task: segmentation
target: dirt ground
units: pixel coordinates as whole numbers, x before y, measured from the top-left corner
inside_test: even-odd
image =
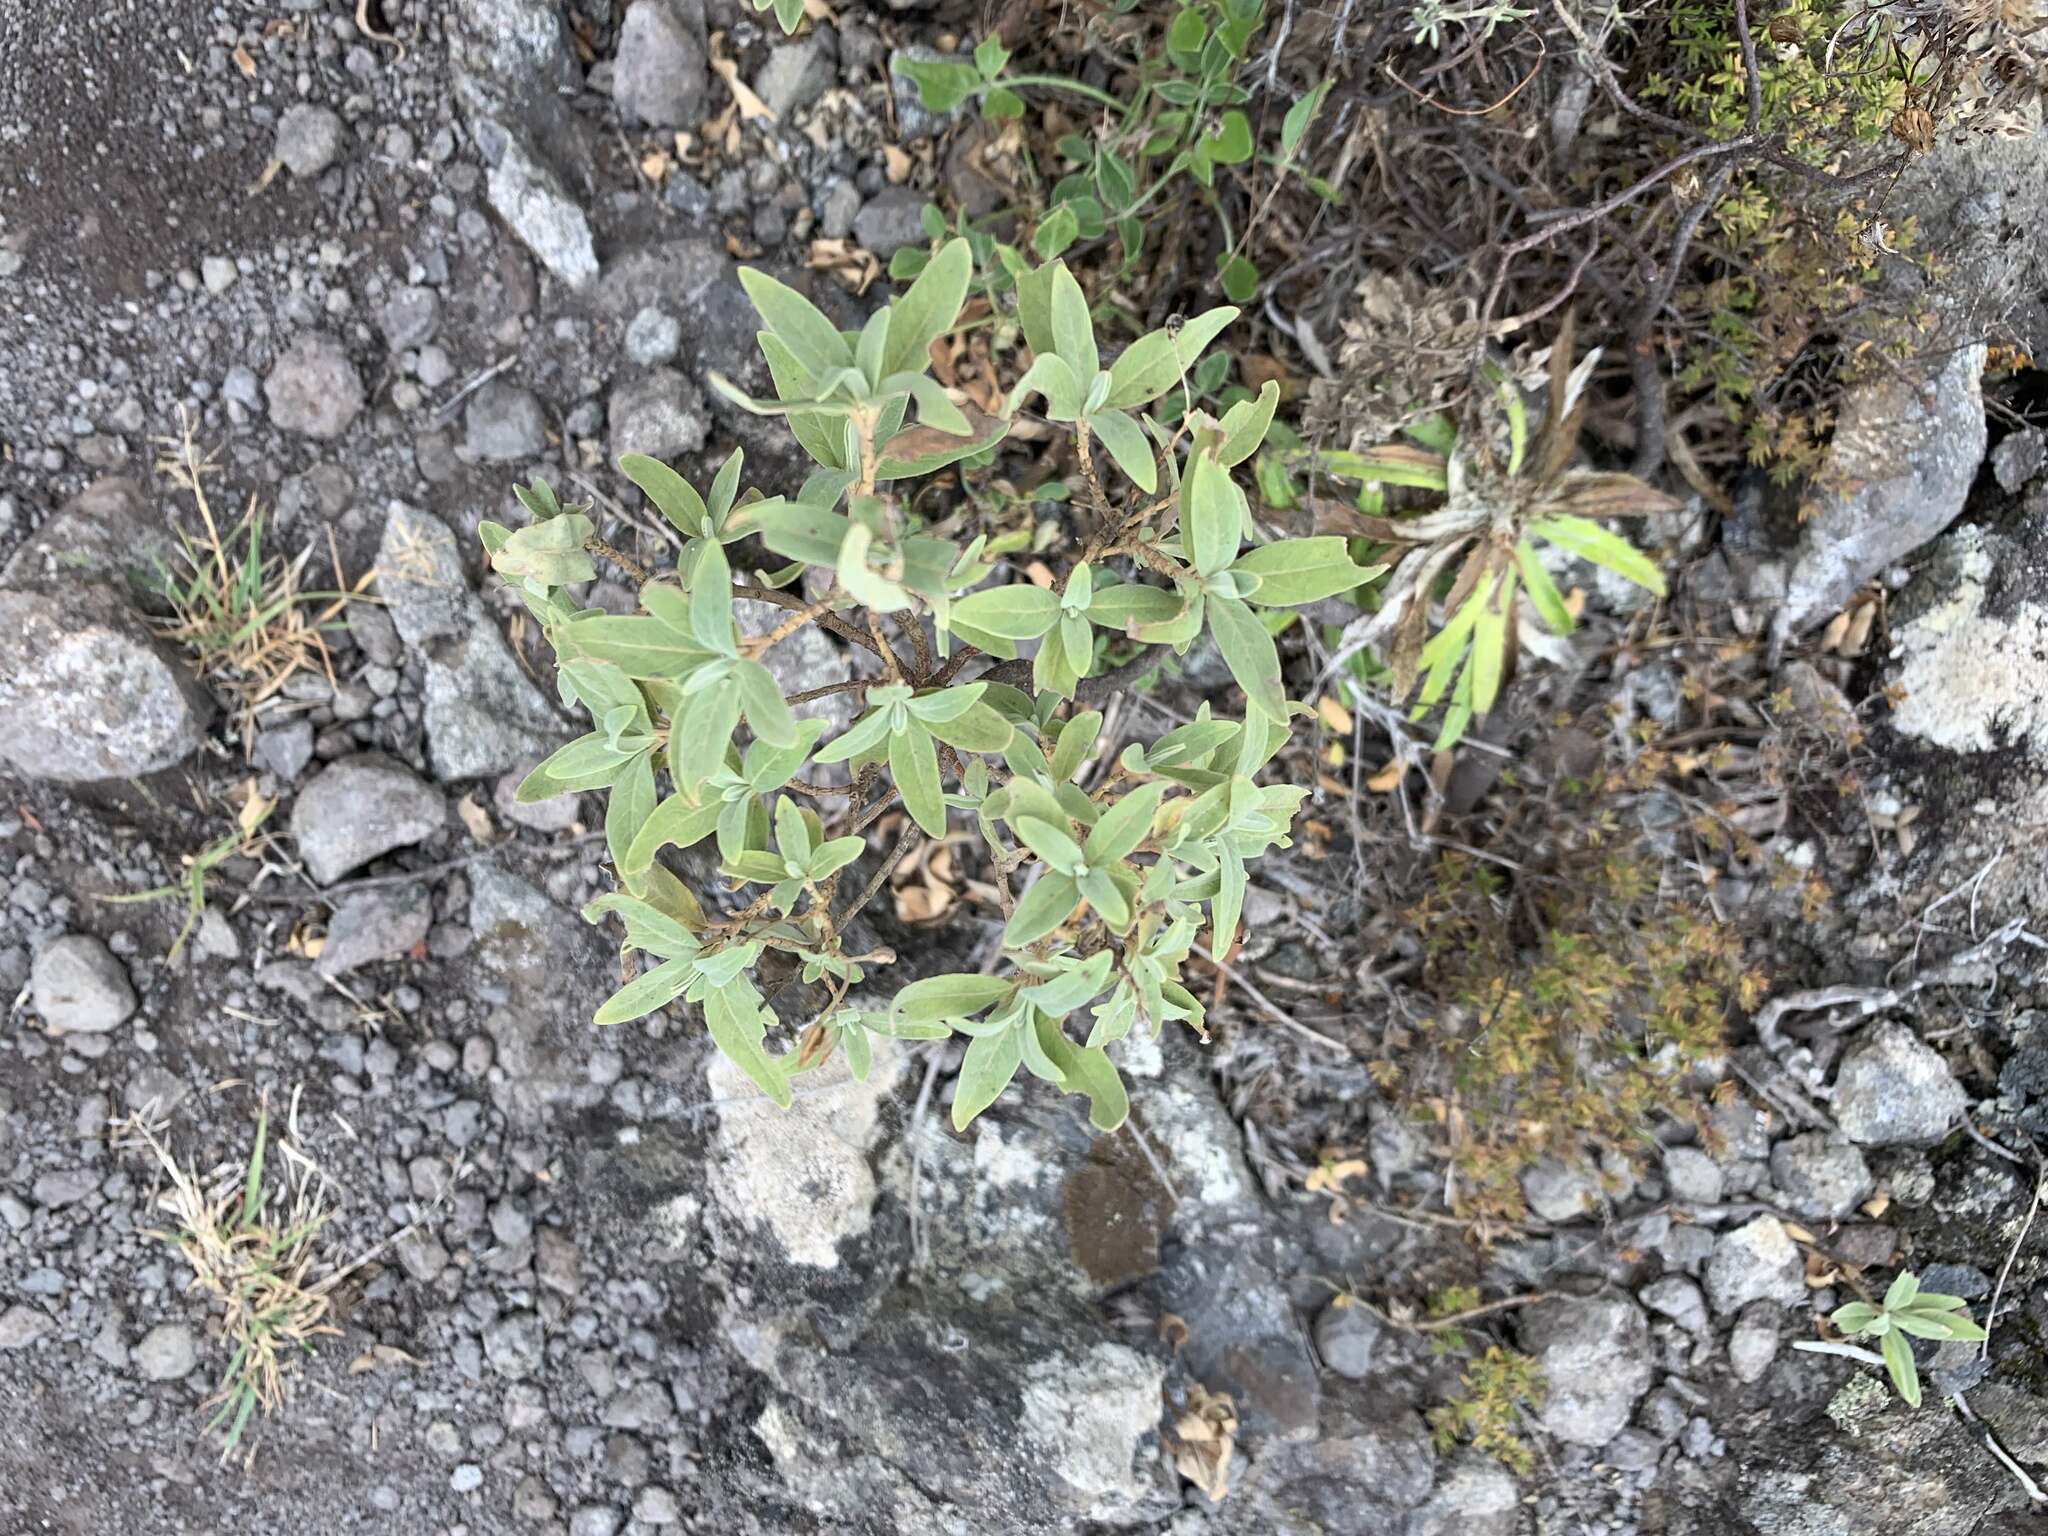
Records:
[[[1529,1188],[1535,1215],[1484,1234],[1447,1212],[1444,1121],[1373,1069],[1427,1039],[1429,1003],[1400,920],[1445,844],[1522,836],[1523,780],[1456,779],[1440,844],[1407,835],[1397,798],[1351,798],[1319,739],[1287,759],[1324,830],[1260,877],[1236,985],[1216,977],[1217,1040],[1133,1045],[1134,1134],[1097,1139],[1069,1104],[1025,1094],[956,1136],[939,1113],[956,1061],[942,1048],[884,1054],[868,1083],[812,1079],[787,1117],[763,1109],[679,1014],[600,1032],[588,1019],[621,978],[612,940],[577,914],[610,884],[590,804],[515,805],[510,786],[575,727],[553,702],[533,626],[484,567],[473,530],[527,477],[612,499],[619,443],[649,441],[696,476],[738,444],[765,484],[791,450],[707,390],[708,374],[760,375],[733,253],[800,275],[813,238],[917,244],[916,208],[949,166],[932,154],[898,187],[883,142],[916,131],[887,75],[889,53],[972,18],[853,8],[797,46],[729,0],[710,0],[705,29],[782,113],[731,153],[647,171],[672,129],[622,120],[620,99],[683,78],[701,118],[728,106],[715,72],[643,80],[615,55],[626,6],[605,0],[129,0],[85,9],[27,0],[0,18],[0,600],[104,644],[94,664],[133,683],[92,717],[104,772],[53,772],[77,736],[0,741],[0,1527],[10,1532],[821,1533],[1824,1533],[1978,1536],[2048,1527],[2048,1515],[1957,1412],[1856,1395],[1847,1362],[1789,1349],[1858,1276],[1904,1255],[1980,1307],[2003,1279],[2001,1345],[1959,1388],[2026,1468],[2048,1459],[2039,1352],[2048,1320],[2026,1165],[1951,1128],[1843,1139],[1838,1036],[1759,1058],[1742,1018],[1708,1139],[1674,1129],[1630,1167]],[[2013,867],[2038,868],[2037,750],[1955,754],[1877,730],[1856,759],[1866,800],[1824,755],[1794,787],[1782,853],[1831,889],[1818,910],[1744,869],[1773,991],[1930,978],[1882,1011],[1919,1097],[2024,1117],[2047,1089],[2031,941],[1972,947],[2041,916]],[[131,585],[203,523],[168,465],[189,430],[215,515],[258,509],[307,589],[362,586],[310,664],[252,713],[179,683]],[[326,1308],[316,1336],[286,1346],[288,1396],[224,1458],[211,1399],[229,1361],[220,1308],[166,1238],[167,1156],[225,1198],[239,1191],[262,1120],[272,1202],[318,1197]],[[1737,641],[1762,656],[1770,614],[1711,540],[1684,553],[1670,664],[1545,683],[1516,704],[1515,750],[1570,751],[1697,705],[1686,668]],[[1550,1393],[1510,1416],[1532,1458],[1515,1470],[1428,1425],[1495,1340],[1538,1356]],[[875,928],[917,975],[978,951],[982,918],[941,931],[881,913]],[[1979,476],[1972,512],[2039,561],[2039,501]],[[1128,728],[1225,691],[1200,660],[1114,717]],[[253,837],[208,872],[189,936],[185,892],[146,902],[259,805]],[[1686,804],[1643,781],[1625,813],[1679,862]],[[1451,1287],[1515,1301],[1449,1340],[1419,1310]],[[1820,663],[1861,700],[1883,686],[1877,651]],[[1862,810],[1925,803],[1919,852]],[[805,687],[855,664],[824,641],[792,662]],[[43,685],[33,657],[0,682],[0,710]],[[1231,1397],[1232,1427],[1201,1417],[1209,1393]],[[1228,1495],[1201,1487],[1229,1448]]]

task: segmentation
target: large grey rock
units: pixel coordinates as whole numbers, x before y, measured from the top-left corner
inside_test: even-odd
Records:
[[[1783,1140],[1773,1148],[1770,1163],[1772,1179],[1795,1214],[1823,1220],[1837,1220],[1850,1214],[1870,1193],[1874,1182],[1861,1151],[1851,1142],[1819,1132],[1811,1132]]]
[[[90,580],[122,585],[146,600],[160,592],[164,578],[183,571],[179,546],[164,515],[153,507],[143,486],[125,476],[106,476],[94,481],[51,516],[17,548],[0,571],[0,587],[73,590],[82,581]]]
[[[524,1379],[540,1369],[544,1356],[545,1342],[541,1319],[532,1311],[517,1311],[502,1314],[484,1328],[483,1346],[486,1359],[498,1375],[515,1380]]]
[[[1889,714],[1894,729],[1954,753],[1986,753],[2014,746],[2048,762],[2048,689],[2041,688],[2041,658],[2048,653],[2048,585],[2038,553],[2019,540],[1966,523],[1944,539],[1898,603],[1895,632],[1896,662],[1891,679],[1906,695]]]
[[[492,776],[541,757],[568,738],[568,728],[520,667],[505,640],[472,591],[454,533],[438,518],[395,502],[390,507],[378,557],[378,588],[401,637],[425,663],[423,710],[430,763],[443,781]]]
[[[523,1114],[565,1100],[590,1082],[588,1067],[595,1044],[591,1013],[619,983],[615,939],[603,930],[579,921],[574,910],[560,906],[528,881],[504,869],[494,860],[473,866],[467,920],[474,937],[472,959],[478,979],[499,1000],[483,1017],[505,1080],[505,1095],[510,1109]],[[701,1188],[702,1172],[693,1161],[693,1177]]]
[[[1363,1307],[1333,1304],[1324,1307],[1315,1320],[1313,1335],[1318,1354],[1326,1368],[1352,1380],[1363,1380],[1369,1377],[1375,1364],[1382,1327],[1376,1318]]]
[[[878,1187],[868,1156],[878,1133],[881,1114],[900,1076],[901,1056],[880,1037],[866,1081],[853,1080],[842,1052],[806,1077],[807,1096],[781,1110],[721,1053],[712,1058],[706,1074],[710,1097],[721,1104],[716,1158],[710,1171],[711,1188],[733,1221],[773,1241],[791,1262],[825,1270],[838,1267],[842,1244],[869,1231]]]
[[[180,763],[202,741],[213,704],[181,662],[110,587],[84,585],[49,593],[0,589],[0,753],[24,776],[71,782],[93,782],[138,777]]]
[[[1427,1431],[1417,1413],[1400,1401],[1371,1394],[1355,1394],[1329,1413],[1322,1433],[1315,1441],[1253,1449],[1249,1466],[1234,1468],[1233,1488],[1224,1506],[1234,1515],[1233,1529],[1299,1536],[1341,1531],[1399,1532],[1406,1513],[1421,1506],[1434,1486],[1435,1454]]]
[[[539,399],[530,391],[500,379],[490,381],[477,390],[465,405],[465,446],[470,456],[485,463],[509,463],[537,457],[546,447],[546,421]]]
[[[64,1034],[96,1034],[110,1032],[126,1021],[137,1008],[137,999],[126,968],[96,936],[74,933],[50,941],[36,950],[30,973],[31,1003],[49,1028]]]
[[[432,339],[440,323],[440,301],[434,290],[425,286],[407,285],[396,289],[379,310],[379,323],[388,345],[395,353],[417,348]]]
[[[706,439],[709,425],[703,393],[693,381],[675,369],[660,367],[614,387],[608,402],[608,427],[612,460],[633,452],[666,461],[700,450]]]
[[[1804,1269],[1799,1251],[1778,1217],[1760,1216],[1743,1226],[1722,1234],[1716,1241],[1705,1272],[1706,1292],[1716,1316],[1731,1316],[1755,1300],[1770,1299],[1792,1307],[1805,1302]]]
[[[599,266],[588,221],[581,204],[561,175],[517,140],[507,141],[487,180],[487,193],[491,206],[550,273],[573,288],[582,288],[598,276]]]
[[[1802,543],[1791,568],[1787,596],[1777,622],[1780,636],[1793,635],[1833,615],[1864,582],[1935,537],[1959,515],[1986,447],[1987,433],[1980,383],[1986,348],[1977,341],[1936,355],[1926,377],[1886,374],[1851,388],[1841,406],[1826,468],[1814,490],[1817,509],[1804,525]]]
[[[400,958],[425,942],[433,922],[428,887],[424,883],[360,891],[347,897],[336,907],[329,920],[326,940],[315,966],[323,976],[337,976],[379,961]]]
[[[777,1391],[752,1426],[786,1483],[818,1508],[892,1508],[891,1530],[919,1536],[970,1527],[1049,1535],[1089,1525],[1120,1529],[1161,1520],[1180,1504],[1179,1491],[1158,1450],[1165,1371],[1161,1361],[1074,1318],[965,1306],[957,1310],[900,1305],[882,1314],[857,1342],[843,1351],[793,1345],[772,1364]]]
[[[282,429],[322,440],[338,439],[348,428],[366,401],[360,378],[339,339],[325,332],[308,332],[297,338],[275,361],[263,384],[271,421]]]
[[[1522,1190],[1531,1212],[1541,1221],[1567,1224],[1600,1208],[1601,1188],[1598,1172],[1586,1166],[1546,1157],[1533,1164],[1521,1177]]]
[[[0,1350],[14,1351],[28,1348],[55,1331],[55,1323],[46,1312],[27,1305],[17,1304],[0,1313]]]
[[[443,827],[446,805],[440,793],[397,762],[379,755],[366,754],[339,760],[323,770],[300,791],[292,808],[291,827],[304,863],[318,884],[329,884],[384,853],[422,841]]]
[[[1968,1098],[1941,1057],[1904,1025],[1888,1022],[1872,1026],[1845,1055],[1835,1085],[1836,1120],[1846,1137],[1863,1146],[1931,1146],[1945,1138],[1967,1107]]]
[[[1653,1373],[1648,1324],[1642,1308],[1624,1296],[1558,1299],[1525,1309],[1519,1319],[1520,1346],[1540,1362],[1546,1387],[1540,1418],[1547,1431],[1568,1443],[1597,1447],[1607,1444],[1626,1426],[1637,1401],[1649,1389]]]
[[[693,127],[708,115],[709,80],[702,5],[691,0],[633,0],[621,25],[613,77],[613,97],[623,117],[629,122],[660,128]]]

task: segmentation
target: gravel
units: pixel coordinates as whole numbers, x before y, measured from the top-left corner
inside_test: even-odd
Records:
[[[694,381],[673,368],[661,367],[615,387],[609,397],[607,413],[610,451],[614,461],[627,453],[640,453],[665,461],[700,450],[710,431],[704,396]]]
[[[1382,1329],[1378,1320],[1361,1307],[1331,1305],[1324,1308],[1316,1317],[1313,1332],[1317,1351],[1324,1365],[1339,1375],[1355,1380],[1365,1380],[1371,1375]]]
[[[857,242],[885,261],[902,247],[926,244],[927,239],[922,222],[922,209],[927,200],[926,195],[908,187],[887,187],[867,200],[854,220],[854,235]]]
[[[159,641],[121,595],[109,587],[88,584],[62,594],[0,589],[0,755],[25,777],[77,782],[137,779],[182,762],[202,742],[213,706],[180,657]]]
[[[654,367],[670,363],[676,358],[681,342],[681,325],[676,318],[659,308],[651,305],[639,310],[628,324],[624,341],[627,356],[635,364],[642,367]]]
[[[332,763],[303,788],[292,807],[291,826],[300,854],[313,878],[322,885],[330,884],[382,854],[423,841],[443,827],[446,806],[440,793],[398,762],[367,754]]]
[[[346,897],[335,909],[329,920],[326,940],[315,966],[321,975],[332,977],[378,962],[403,956],[425,943],[434,918],[427,887],[423,884],[362,891]]]
[[[1547,1386],[1540,1417],[1548,1432],[1571,1444],[1599,1447],[1608,1443],[1625,1427],[1638,1399],[1649,1389],[1653,1374],[1648,1323],[1641,1306],[1622,1297],[1564,1298],[1537,1304],[1520,1313],[1519,1331],[1522,1348],[1538,1360]]]
[[[1804,1268],[1799,1251],[1779,1219],[1773,1216],[1760,1216],[1745,1225],[1720,1235],[1706,1267],[1705,1286],[1715,1316],[1732,1316],[1755,1300],[1770,1299],[1791,1307],[1805,1302]]]

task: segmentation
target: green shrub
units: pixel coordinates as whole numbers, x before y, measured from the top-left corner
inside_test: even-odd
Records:
[[[590,904],[588,920],[620,919],[625,946],[657,961],[601,1006],[598,1023],[628,1022],[680,1000],[698,1005],[713,1041],[769,1095],[787,1105],[794,1077],[840,1049],[863,1075],[872,1037],[968,1039],[953,1115],[964,1126],[1022,1071],[1090,1098],[1096,1125],[1113,1129],[1126,1115],[1125,1092],[1105,1049],[1137,1026],[1202,1025],[1202,1008],[1179,974],[1205,920],[1214,953],[1226,953],[1243,907],[1246,862],[1286,839],[1304,789],[1255,781],[1288,738],[1290,715],[1274,635],[1289,610],[1368,580],[1336,536],[1256,544],[1246,497],[1231,472],[1261,445],[1278,399],[1273,387],[1215,418],[1193,411],[1169,431],[1146,408],[1174,393],[1236,310],[1219,308],[1138,339],[1105,368],[1082,287],[1058,261],[1019,278],[1017,320],[1035,358],[1008,396],[1009,413],[1036,396],[1043,416],[1070,428],[1095,525],[1084,550],[1051,588],[999,578],[979,538],[961,546],[932,524],[929,476],[1000,443],[1013,417],[966,416],[926,372],[931,343],[953,330],[972,275],[969,247],[957,239],[939,251],[904,295],[848,334],[786,285],[747,270],[776,397],[754,400],[717,381],[746,410],[781,417],[816,467],[788,496],[743,495],[736,452],[703,496],[664,464],[631,455],[620,466],[681,535],[677,569],[645,578],[632,616],[581,608],[567,589],[595,575],[593,524],[540,483],[516,491],[533,522],[480,529],[495,569],[518,585],[555,651],[563,699],[588,711],[594,728],[539,766],[518,791],[528,801],[577,790],[607,793],[606,838],[620,888]],[[885,955],[846,952],[847,924],[917,837],[944,838],[955,816],[974,824],[1005,916],[1001,952],[990,972],[930,976],[866,1006],[849,999]],[[1206,632],[1248,697],[1243,719],[1198,716],[1091,773],[1103,717],[1075,699],[1108,642],[1183,650]],[[798,712],[815,694],[784,695],[762,657],[814,622],[872,651],[879,675],[842,686],[865,695],[861,716],[836,738]],[[760,967],[774,950],[828,997],[797,1043],[775,1048]],[[708,840],[745,903],[731,912],[675,876],[661,855]],[[909,819],[895,852],[849,902],[838,883],[866,851],[864,830],[899,799]],[[790,615],[767,635],[745,638],[733,619],[736,594],[780,602]],[[731,550],[784,562],[755,585],[735,586]],[[852,784],[831,789],[805,774],[808,765],[846,765]],[[849,807],[828,822],[815,805],[844,795]],[[974,658],[992,661],[989,674],[961,680]]]

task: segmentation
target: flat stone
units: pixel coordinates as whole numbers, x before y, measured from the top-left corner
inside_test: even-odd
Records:
[[[1520,1314],[1518,1327],[1522,1348],[1538,1360],[1547,1386],[1539,1415],[1546,1430],[1563,1441],[1593,1447],[1604,1446],[1626,1426],[1636,1403],[1650,1387],[1653,1372],[1648,1325],[1643,1309],[1629,1298],[1604,1297],[1558,1299],[1529,1307]]]
[[[197,1345],[191,1330],[183,1324],[161,1324],[148,1331],[134,1347],[133,1361],[146,1380],[160,1382],[180,1380],[191,1373],[197,1363]]]
[[[678,0],[633,0],[621,25],[613,78],[613,98],[626,121],[658,128],[694,127],[707,115],[709,87],[704,17],[701,6]]]
[[[1853,1143],[1818,1131],[1781,1140],[1773,1149],[1770,1164],[1773,1182],[1784,1195],[1786,1204],[1797,1214],[1822,1220],[1836,1220],[1848,1216],[1867,1198],[1875,1184],[1861,1152]]]
[[[345,138],[345,127],[341,116],[329,109],[306,103],[295,103],[280,114],[272,155],[285,165],[295,177],[303,179],[317,176],[331,165],[339,155]]]
[[[133,1016],[138,1002],[126,968],[97,937],[73,933],[50,941],[35,951],[30,978],[31,1003],[49,1028],[61,1034],[102,1034],[113,1030]]]
[[[323,976],[338,976],[377,962],[399,958],[425,944],[433,918],[428,884],[359,891],[345,898],[330,916],[326,940],[315,966]]]
[[[327,333],[314,331],[301,335],[277,358],[263,384],[272,423],[285,430],[322,440],[338,439],[348,428],[365,403],[363,387],[354,366],[338,339]]]
[[[439,792],[392,759],[366,754],[333,762],[301,790],[292,808],[291,825],[302,858],[318,884],[329,884],[384,853],[425,840],[439,830],[445,822],[445,802]]]

